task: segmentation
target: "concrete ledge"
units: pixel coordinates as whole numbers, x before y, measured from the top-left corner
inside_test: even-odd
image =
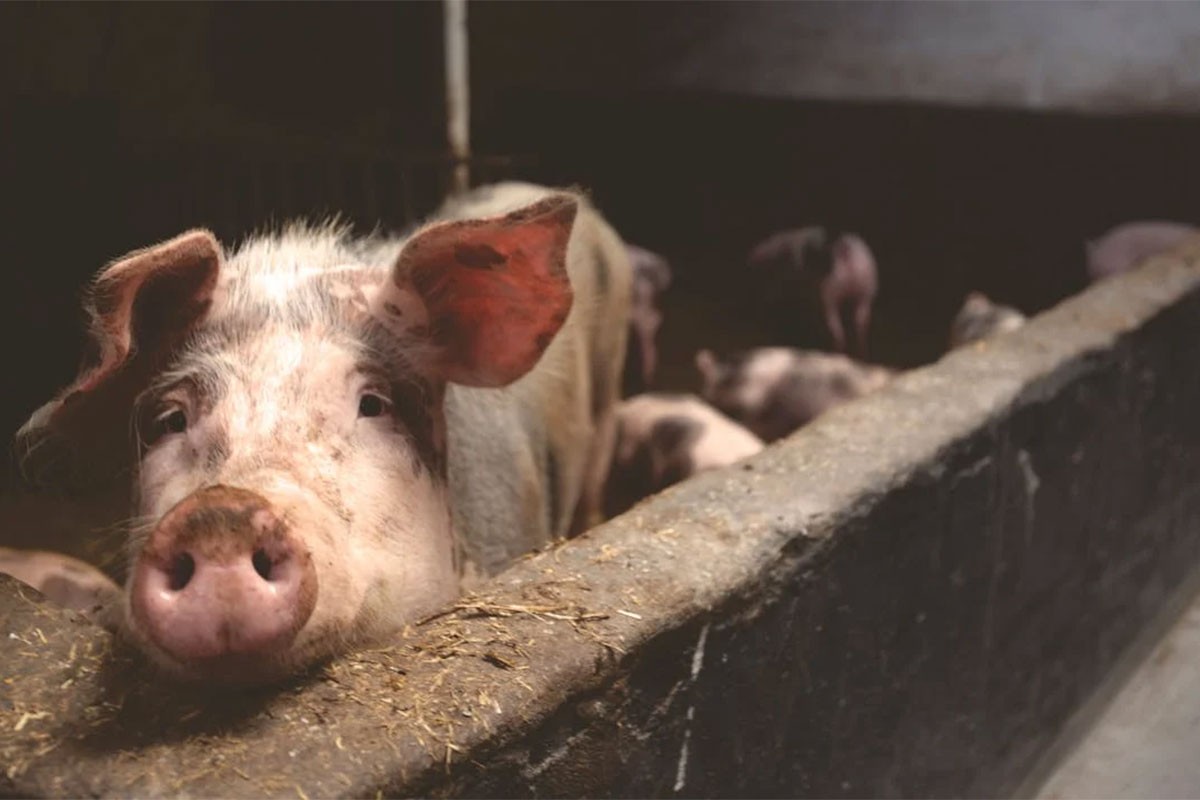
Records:
[[[339,660],[281,690],[207,695],[160,685],[104,634],[0,580],[0,795],[358,796],[373,795],[999,795],[1012,790],[1133,637],[1200,558],[1200,244],[1065,302],[1015,333],[957,353],[821,420],[741,466],[697,477],[554,551],[530,558],[392,647]]]

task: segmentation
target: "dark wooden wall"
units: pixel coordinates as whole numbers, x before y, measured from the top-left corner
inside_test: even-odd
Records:
[[[585,186],[628,239],[667,253],[678,271],[664,333],[664,384],[687,389],[691,349],[779,341],[813,344],[819,331],[802,320],[752,320],[727,302],[740,286],[742,257],[755,239],[781,226],[823,222],[859,231],[877,251],[882,279],[873,357],[897,365],[922,364],[941,353],[949,320],[966,290],[981,289],[1031,312],[1047,307],[1082,286],[1082,242],[1121,220],[1152,217],[1200,221],[1200,117],[1184,113],[1090,114],[955,102],[823,101],[750,90],[755,68],[768,88],[796,64],[793,53],[765,48],[753,59],[713,35],[729,24],[779,44],[779,32],[805,28],[795,7],[811,6],[823,26],[836,16],[850,33],[874,30],[877,7],[854,3],[833,13],[812,4],[739,4],[475,3],[470,8],[475,153],[508,160],[475,172],[480,179],[511,176]],[[194,226],[211,226],[227,243],[289,216],[339,214],[360,227],[400,227],[433,207],[445,181],[440,3],[192,4],[9,4],[0,6],[0,356],[6,375],[0,395],[0,434],[6,435],[73,374],[80,345],[79,290],[90,275],[114,256]],[[871,54],[895,59],[894,40],[861,51],[863,75],[879,73]],[[961,23],[961,39],[947,39],[942,49],[981,52]],[[711,80],[724,58],[743,84]],[[1010,64],[990,71],[974,61],[977,79],[1003,79]],[[775,27],[763,12],[773,7],[788,18]],[[1004,4],[1014,16],[1028,5]]]

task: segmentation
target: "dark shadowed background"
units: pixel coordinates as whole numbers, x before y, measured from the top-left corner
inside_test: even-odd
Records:
[[[1049,306],[1083,286],[1083,241],[1122,221],[1148,217],[1200,221],[1200,4],[542,3],[470,4],[475,179],[514,177],[584,186],[627,239],[667,254],[677,270],[664,331],[663,386],[691,387],[690,352],[698,346],[750,344],[778,338],[778,321],[752,319],[733,306],[744,254],[757,238],[779,227],[819,222],[861,232],[877,253],[882,283],[872,344],[873,359],[907,367],[940,355],[950,319],[967,290],[979,289],[1030,312]],[[436,205],[445,184],[441,4],[7,4],[0,6],[0,208],[3,212],[0,320],[4,372],[0,432],[5,437],[74,373],[80,346],[79,294],[88,277],[111,258],[198,225],[212,228],[228,245],[273,220],[338,213],[361,229],[410,225]],[[795,343],[814,344],[818,329],[799,320],[791,323]]]

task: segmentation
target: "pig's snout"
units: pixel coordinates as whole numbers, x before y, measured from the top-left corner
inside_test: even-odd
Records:
[[[252,492],[222,485],[200,490],[181,501],[163,517],[145,545],[134,568],[130,590],[130,611],[137,626],[153,644],[177,661],[191,665],[213,659],[258,660],[284,654],[313,611],[317,595],[317,581],[310,551],[292,534],[264,497]]]

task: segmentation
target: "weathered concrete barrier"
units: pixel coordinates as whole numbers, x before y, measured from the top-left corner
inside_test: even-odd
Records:
[[[529,559],[391,647],[341,659],[279,690],[204,694],[160,684],[103,633],[39,602],[32,592],[0,579],[0,795],[351,796],[377,795],[1001,795],[1015,787],[1140,628],[1200,560],[1200,245],[1094,288],[1009,335],[951,355],[831,414],[739,467],[699,476],[556,550]]]

